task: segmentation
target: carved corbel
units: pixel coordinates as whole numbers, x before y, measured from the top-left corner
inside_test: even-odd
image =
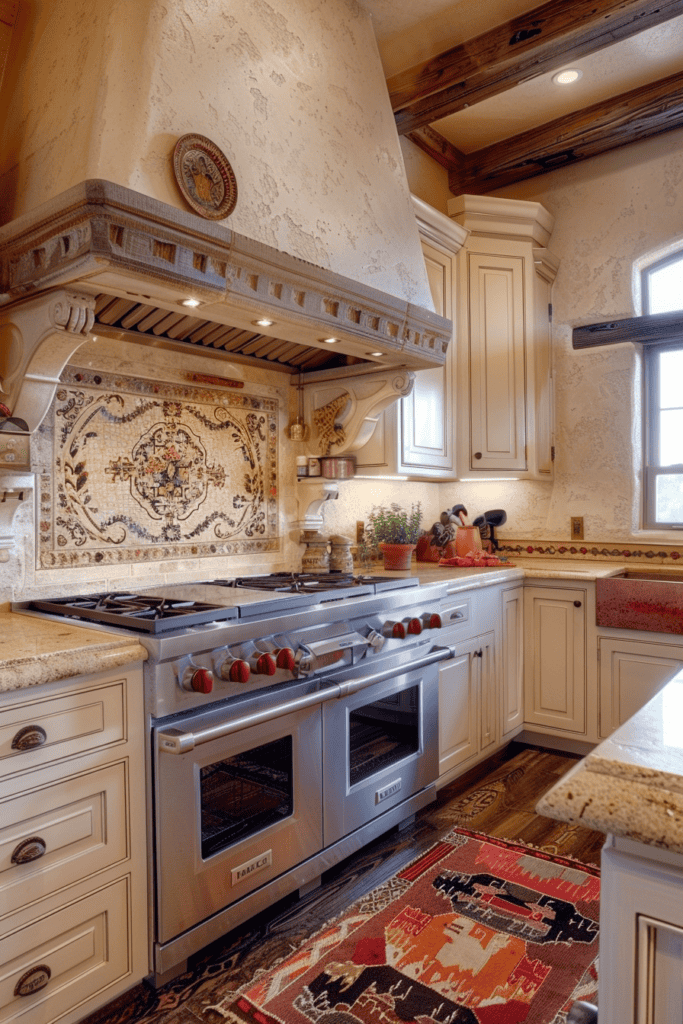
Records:
[[[10,408],[13,416],[25,420],[30,430],[35,430],[43,420],[51,403],[62,371],[75,351],[89,338],[94,322],[95,298],[69,290],[60,290],[46,293],[31,299],[0,309],[0,400]]]
[[[312,426],[312,442],[322,454],[335,456],[359,450],[370,440],[380,415],[389,405],[410,394],[415,380],[415,374],[404,368],[394,369],[389,368],[382,371],[322,380],[304,384],[306,419]]]

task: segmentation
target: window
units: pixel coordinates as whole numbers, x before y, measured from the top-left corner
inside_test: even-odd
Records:
[[[683,317],[681,317],[681,341],[648,345],[645,350],[645,452],[644,485],[645,505],[644,526],[651,528],[683,527]],[[661,314],[683,310],[683,251],[678,251],[644,269],[642,273],[643,314]]]

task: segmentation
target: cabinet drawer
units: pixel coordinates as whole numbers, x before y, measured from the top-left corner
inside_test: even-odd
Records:
[[[0,915],[9,914],[66,886],[124,859],[128,854],[126,819],[126,764],[122,762],[73,778],[67,779],[0,801]],[[37,859],[21,860],[33,853],[38,853]]]
[[[104,686],[70,693],[63,696],[22,701],[8,707],[0,713],[0,774],[7,778],[16,772],[23,772],[48,764],[61,758],[91,751],[115,742],[125,741],[125,689],[123,679]],[[18,749],[20,745],[34,741],[40,744],[24,749]]]
[[[445,643],[454,642],[461,637],[468,636],[475,628],[473,617],[473,595],[464,592],[451,595],[444,599],[441,605],[442,633],[440,638]]]
[[[32,1021],[54,1021],[129,973],[130,956],[127,914],[129,898],[127,877],[66,906],[0,939],[0,1024],[22,1020],[28,1012]],[[45,982],[45,986],[31,992],[32,987]],[[20,986],[27,994],[19,994]]]

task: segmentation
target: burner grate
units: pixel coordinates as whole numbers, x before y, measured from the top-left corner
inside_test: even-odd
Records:
[[[81,597],[61,598],[32,601],[31,608],[61,615],[115,625],[151,633],[157,633],[186,626],[201,624],[221,619],[235,618],[235,610],[209,603],[125,593],[121,594],[106,593]]]

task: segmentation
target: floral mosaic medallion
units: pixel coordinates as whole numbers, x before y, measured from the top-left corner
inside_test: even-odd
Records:
[[[209,389],[162,383],[69,368],[65,371],[48,418],[48,428],[53,430],[53,467],[43,467],[39,559],[42,568],[278,550],[279,546],[277,488],[277,400],[245,394],[226,394]]]

